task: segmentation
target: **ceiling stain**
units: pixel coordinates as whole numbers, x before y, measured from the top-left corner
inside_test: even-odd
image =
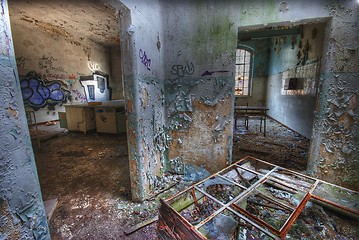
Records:
[[[62,1],[52,0],[45,1],[39,0],[17,0],[15,1],[9,1],[9,8],[11,24],[23,26],[32,29],[39,29],[47,33],[64,37],[67,40],[77,45],[86,42],[93,42],[105,46],[116,46],[120,45],[118,16],[115,9],[105,4],[100,0],[81,0],[77,1],[63,0]]]

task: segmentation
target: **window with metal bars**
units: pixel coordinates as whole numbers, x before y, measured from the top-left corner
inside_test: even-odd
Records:
[[[235,95],[238,96],[249,96],[251,91],[251,85],[252,75],[251,73],[252,69],[251,64],[252,66],[252,52],[247,50],[243,48],[238,48],[236,51],[236,65],[235,86]]]

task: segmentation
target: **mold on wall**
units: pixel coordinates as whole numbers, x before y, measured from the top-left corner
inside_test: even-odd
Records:
[[[122,80],[121,53],[119,45],[118,47],[111,47],[110,50],[110,55],[111,59],[110,64],[111,69],[109,74],[111,78],[112,100],[119,99],[124,99],[123,78]]]
[[[20,86],[18,78],[9,19],[7,1],[1,0],[0,35],[0,47],[2,51],[0,54],[0,99],[3,104],[0,108],[0,187],[0,239],[50,239],[49,228],[46,219],[45,209],[43,205],[31,143],[27,126],[25,112],[21,96]]]
[[[183,173],[187,166],[196,166],[211,172],[217,171],[232,161],[232,153],[234,86],[234,60],[237,43],[237,29],[234,24],[235,15],[231,8],[231,1],[220,2],[214,1],[183,1],[179,2],[173,1],[163,1],[163,13],[165,25],[165,39],[163,46],[166,50],[164,67],[166,79],[165,86],[166,112],[166,123],[169,129],[170,143],[168,151],[169,171]]]

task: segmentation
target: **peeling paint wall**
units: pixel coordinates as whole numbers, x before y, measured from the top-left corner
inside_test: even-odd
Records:
[[[358,120],[359,112],[358,104],[359,74],[359,64],[357,59],[359,58],[358,45],[359,40],[358,36],[359,28],[358,22],[359,16],[359,4],[355,1],[346,1],[342,3],[332,3],[325,5],[332,19],[329,23],[326,33],[326,37],[328,40],[324,46],[325,57],[320,77],[321,93],[318,99],[319,102],[316,111],[316,118],[311,149],[311,158],[309,164],[309,169],[320,178],[344,186],[357,190],[359,187],[359,178],[358,174],[359,164],[358,160],[359,152],[358,140],[359,138]]]
[[[310,7],[302,1],[271,1],[265,2],[257,0],[239,2],[240,19],[239,23],[240,27],[251,26],[264,26],[268,24],[284,24],[313,22],[319,19],[326,19],[328,23],[323,44],[322,63],[319,86],[320,93],[314,115],[314,123],[310,156],[308,170],[314,175],[324,180],[354,189],[358,189],[358,140],[358,73],[359,67],[358,60],[358,22],[359,6],[356,0],[336,1],[323,0],[312,2]]]
[[[166,21],[164,48],[166,48],[164,69],[166,78],[165,87],[166,111],[166,121],[169,131],[170,143],[168,151],[169,171],[182,173],[186,165],[193,165],[202,167],[211,172],[218,171],[232,161],[232,152],[234,88],[234,60],[237,43],[237,30],[233,19],[234,13],[230,7],[231,1],[218,2],[214,1],[163,1],[162,13]]]
[[[98,70],[110,75],[109,80],[110,87],[112,87],[115,94],[113,94],[114,99],[119,99],[122,83],[117,82],[122,80],[117,77],[112,80],[110,63],[116,56],[111,57],[109,48],[88,40],[81,42],[75,41],[62,35],[58,31],[49,32],[48,29],[39,29],[34,23],[37,21],[33,20],[26,27],[17,23],[17,21],[11,22],[17,64],[20,77],[20,80],[30,73],[35,72],[39,77],[40,82],[45,81],[44,85],[48,85],[55,81],[62,85],[60,87],[68,92],[68,96],[64,101],[53,104],[46,104],[36,111],[37,122],[44,122],[58,119],[58,112],[64,112],[65,108],[61,105],[82,102],[86,102],[84,90],[79,81],[80,76],[89,75]],[[119,67],[115,67],[116,71],[121,71]],[[12,3],[15,11],[15,3]]]
[[[162,39],[161,18],[154,14],[159,12],[160,4],[156,1],[149,3],[143,1],[135,3],[131,1],[124,1],[124,5],[117,3],[112,3],[119,9],[120,15],[120,23],[122,46],[121,44],[122,60],[124,69],[124,85],[126,106],[130,169],[132,199],[136,201],[144,200],[149,197],[160,188],[159,181],[166,169],[168,142],[168,133],[165,125],[164,104],[164,81],[162,72],[163,50],[161,45]]]
[[[239,27],[254,26],[263,28],[267,24],[281,25],[293,22],[297,25],[315,21],[319,18],[328,21],[336,10],[347,11],[338,6],[332,6],[330,1],[318,1],[309,9],[300,1],[234,1],[219,2],[215,1],[163,1],[159,0],[150,3],[142,2],[122,1],[128,10],[120,11],[122,48],[124,68],[125,96],[127,105],[132,192],[133,199],[140,200],[146,198],[156,186],[155,178],[165,171],[182,172],[185,164],[195,164],[211,171],[222,168],[228,161],[232,161],[231,153],[233,122],[233,112],[234,56],[237,45],[237,32]],[[323,134],[313,140],[313,149],[309,169],[318,173],[318,163],[317,158]],[[348,67],[353,65],[352,53],[356,54],[355,45],[349,47],[344,39],[341,43],[351,49],[345,51]],[[320,106],[315,119],[321,123],[325,110]],[[314,130],[316,135],[323,127],[319,124]],[[351,131],[354,125],[349,121],[347,127]],[[332,64],[333,60],[324,55],[325,60]],[[292,63],[297,63],[296,52]],[[349,21],[352,27],[358,27],[353,22]],[[333,71],[327,67],[322,72]],[[353,2],[344,2],[348,7]],[[323,88],[324,96],[328,91]],[[287,71],[286,67],[279,71]],[[333,178],[329,180],[338,183]],[[352,113],[356,116],[355,108]],[[356,161],[348,159],[352,163]]]
[[[314,118],[314,114],[316,101],[316,93],[315,86],[317,86],[320,63],[324,38],[325,23],[313,24],[302,26],[302,34],[298,35],[291,35],[272,38],[270,47],[271,53],[269,62],[270,66],[268,79],[267,96],[267,107],[269,108],[268,115],[301,134],[307,138],[311,138]],[[302,91],[293,92],[293,94],[288,94],[284,90],[284,82],[290,77],[306,77],[309,86],[307,88],[312,87],[311,91],[304,92]],[[307,64],[307,59],[316,64]],[[316,31],[315,35],[311,34]]]
[[[29,133],[27,126],[24,108],[22,101],[18,78],[10,26],[7,1],[1,0],[0,35],[0,86],[0,100],[3,104],[0,108],[0,193],[0,239],[50,239],[50,235],[43,204],[40,189]]]

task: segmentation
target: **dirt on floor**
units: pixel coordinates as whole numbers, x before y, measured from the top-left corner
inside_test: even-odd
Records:
[[[43,137],[39,148],[35,137],[33,144],[37,168],[42,192],[44,200],[57,199],[58,203],[50,222],[50,232],[53,239],[157,239],[157,228],[156,221],[130,234],[125,235],[139,224],[156,217],[160,198],[166,198],[188,187],[193,182],[184,182],[181,175],[164,175],[164,180],[169,186],[176,183],[174,187],[160,194],[156,198],[139,203],[131,202],[130,189],[130,181],[126,135],[100,134],[93,132],[85,134],[78,132],[65,132],[53,126],[48,135],[45,129],[40,130],[43,136],[47,135],[52,137]],[[310,141],[273,121],[268,119],[266,138],[259,131],[259,126],[252,122],[248,131],[239,126],[235,131],[234,137],[233,156],[234,162],[248,155],[297,171],[305,171]]]
[[[178,191],[182,190],[192,183],[182,183],[150,200],[140,203],[132,202],[130,194],[130,180],[128,160],[126,135],[100,134],[93,132],[86,134],[73,132],[69,133],[52,129],[46,138],[46,130],[40,130],[42,142],[39,149],[35,138],[33,143],[36,162],[42,193],[44,201],[57,198],[58,203],[50,221],[50,232],[53,239],[157,239],[156,223],[151,224],[131,234],[125,235],[131,229],[146,220],[150,220],[157,216],[157,209],[160,198],[166,198]],[[182,179],[182,176],[168,175],[164,179],[169,185]]]
[[[266,124],[266,133],[264,137],[264,131],[260,132],[260,121],[255,119],[250,120],[248,130],[244,126],[243,119],[238,119],[237,127],[234,132],[233,147],[233,160],[235,161],[247,156],[251,156],[298,172],[302,172],[306,170],[310,143],[309,139],[293,131],[271,119],[267,119]]]

